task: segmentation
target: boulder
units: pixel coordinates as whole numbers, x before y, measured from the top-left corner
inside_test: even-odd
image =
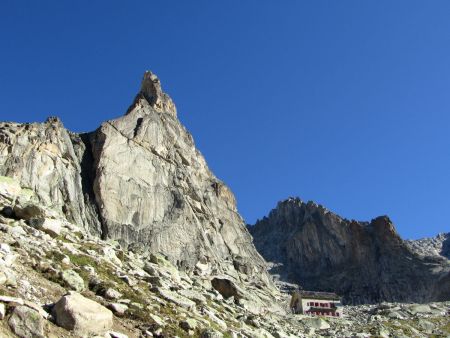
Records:
[[[21,219],[28,220],[26,221],[30,220],[34,218],[40,218],[45,216],[45,210],[41,207],[35,204],[26,204],[24,205],[16,204],[13,209],[16,218]]]
[[[13,305],[24,305],[24,301],[22,298],[6,296],[2,295],[0,295],[0,302],[7,303]]]
[[[164,320],[160,317],[154,314],[152,314],[150,313],[149,315],[151,319],[155,322],[156,325],[160,327],[164,327],[166,324]]]
[[[231,280],[227,278],[223,277],[216,277],[211,280],[211,283],[214,289],[218,291],[225,299],[232,297],[237,301],[241,298],[243,297],[243,293],[237,285]]]
[[[61,278],[65,285],[66,285],[71,289],[80,292],[84,290],[85,288],[85,284],[83,278],[78,275],[79,274],[72,270],[66,270],[61,273]]]
[[[431,309],[429,305],[423,304],[419,304],[411,306],[408,310],[411,314],[415,314],[422,313],[420,314],[426,313],[430,313],[431,311]]]
[[[118,291],[112,288],[106,288],[103,293],[103,297],[109,300],[114,300],[119,298],[122,297],[122,294]]]
[[[222,338],[223,336],[223,334],[218,331],[217,331],[213,329],[205,329],[201,334],[200,338]]]
[[[124,304],[118,303],[112,303],[108,305],[108,308],[117,316],[123,316],[128,309],[128,306]]]
[[[111,247],[107,246],[102,248],[102,252],[105,259],[111,263],[120,267],[121,265],[122,267],[122,262],[116,255],[116,251]]]
[[[84,335],[93,334],[104,335],[107,331],[111,329],[113,322],[113,315],[111,311],[103,306],[77,293],[71,293],[62,297],[53,307],[53,315],[58,325],[68,330],[72,330],[75,334]]]
[[[8,323],[12,331],[18,336],[22,338],[44,338],[44,320],[40,314],[36,311],[26,306],[19,306],[15,307],[11,316],[8,321]]]
[[[166,271],[170,276],[172,280],[176,282],[180,282],[180,278],[178,269],[168,260],[162,255],[160,254],[151,254],[150,257],[150,262],[158,266],[163,270],[160,272]],[[146,265],[143,269],[149,271],[149,267]]]
[[[29,221],[29,225],[48,234],[53,237],[57,237],[61,234],[62,226],[62,222],[59,220],[54,219],[38,218],[34,218]]]
[[[191,309],[195,307],[196,303],[187,298],[180,295],[176,293],[162,288],[157,289],[160,295],[165,299],[179,306],[187,309]]]
[[[186,331],[195,330],[198,326],[198,321],[194,319],[190,318],[189,318],[180,322],[180,324],[179,324],[182,329]]]
[[[330,328],[330,324],[325,320],[319,317],[314,317],[316,318],[308,318],[304,320],[305,324],[309,327],[319,330],[323,330],[328,329]]]

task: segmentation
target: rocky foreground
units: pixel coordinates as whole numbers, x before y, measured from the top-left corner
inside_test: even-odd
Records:
[[[375,305],[344,307],[344,319],[313,317],[292,314],[288,312],[289,295],[257,282],[242,269],[234,274],[223,275],[213,272],[208,262],[198,262],[193,269],[178,269],[161,253],[149,253],[137,248],[124,248],[115,241],[104,241],[90,234],[82,227],[68,221],[48,205],[43,204],[33,191],[6,177],[0,177],[0,337],[188,337],[378,337],[450,337],[450,302],[423,304],[402,304],[384,303]]]

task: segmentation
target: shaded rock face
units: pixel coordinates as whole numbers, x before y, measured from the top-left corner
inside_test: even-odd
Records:
[[[450,294],[447,286],[450,274],[449,261],[443,258],[417,255],[410,250],[396,232],[394,226],[387,217],[378,217],[370,222],[359,222],[346,220],[311,202],[303,203],[299,198],[291,198],[278,204],[277,208],[271,211],[269,215],[250,228],[256,247],[266,260],[275,263],[272,272],[279,275],[282,281],[299,283],[304,289],[322,291],[333,291],[343,296],[346,303],[372,303],[382,301],[409,301],[422,302],[449,299]]]
[[[236,266],[250,274],[259,275],[264,269],[264,262],[253,246],[251,237],[237,211],[235,199],[229,188],[212,174],[203,157],[195,147],[193,139],[177,118],[176,108],[169,96],[163,92],[158,78],[150,72],[145,72],[141,88],[132,105],[124,116],[105,122],[94,132],[80,135],[68,132],[57,118],[51,118],[43,124],[0,123],[0,175],[11,176],[35,191],[45,205],[51,205],[71,222],[82,225],[92,233],[116,240],[126,246],[130,245],[154,252],[161,252],[180,267],[193,268],[198,261],[209,262],[219,270]]]

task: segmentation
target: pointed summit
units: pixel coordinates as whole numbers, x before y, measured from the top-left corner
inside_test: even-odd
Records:
[[[152,107],[157,111],[170,113],[176,116],[176,109],[175,105],[172,100],[167,94],[163,92],[159,78],[154,74],[150,71],[145,71],[144,75],[142,80],[140,92]]]

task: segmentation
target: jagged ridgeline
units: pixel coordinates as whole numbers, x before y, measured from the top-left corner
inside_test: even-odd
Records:
[[[145,72],[139,93],[124,116],[105,122],[94,132],[79,134],[66,130],[59,118],[51,117],[46,122],[28,124],[0,123],[0,175],[12,177],[36,192],[41,202],[63,215],[71,222],[81,225],[91,233],[106,239],[115,239],[127,248],[163,253],[180,268],[190,269],[199,262],[215,272],[226,272],[232,275],[237,270],[266,281],[265,263],[253,246],[251,237],[237,211],[235,199],[228,187],[213,175],[200,152],[196,148],[192,137],[177,118],[176,108],[169,96],[162,91],[159,79],[150,72]]]
[[[450,299],[450,261],[445,255],[447,249],[442,235],[440,242],[442,255],[417,254],[417,250],[410,250],[415,245],[403,241],[397,233],[390,219],[384,215],[369,222],[360,222],[347,220],[312,202],[305,203],[297,198],[290,198],[281,202],[265,217],[250,228],[256,247],[266,260],[275,263],[272,272],[280,276],[281,280],[297,283],[309,290],[333,291],[343,296],[345,302],[350,304],[375,303],[383,301],[416,302],[444,301]]]

